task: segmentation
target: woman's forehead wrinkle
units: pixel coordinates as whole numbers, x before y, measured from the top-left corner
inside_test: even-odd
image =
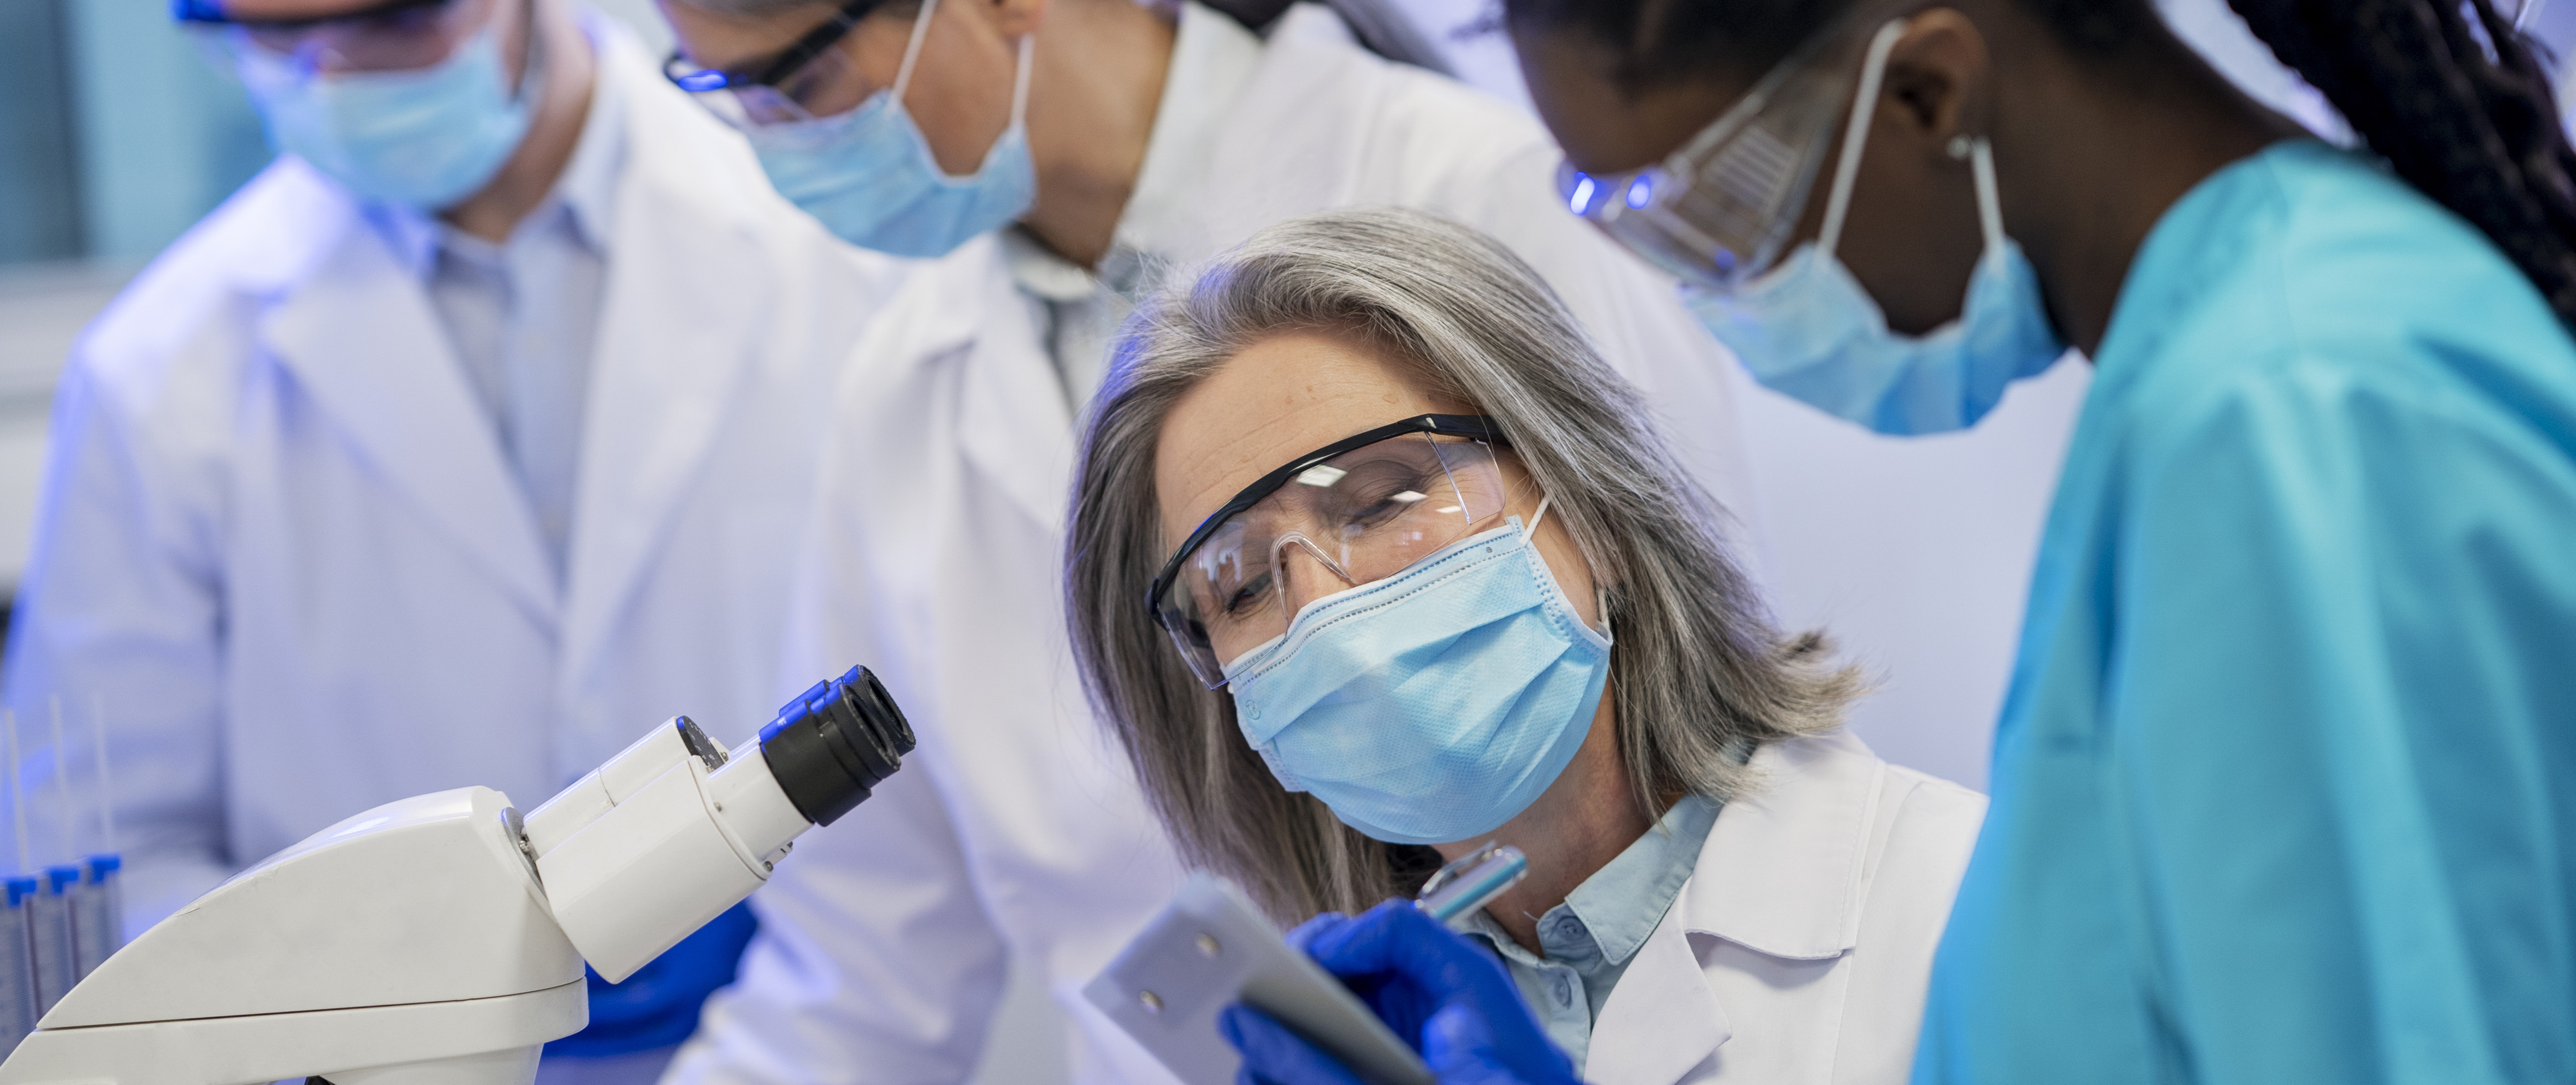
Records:
[[[1241,490],[1290,460],[1337,440],[1433,408],[1428,397],[1379,357],[1337,337],[1293,332],[1249,345],[1181,398],[1166,418],[1156,479],[1176,501],[1166,501],[1166,528],[1185,535]]]

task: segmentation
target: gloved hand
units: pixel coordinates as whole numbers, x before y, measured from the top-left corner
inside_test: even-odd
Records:
[[[1290,944],[1303,949],[1362,998],[1395,1033],[1419,1051],[1441,1085],[1579,1085],[1566,1056],[1547,1039],[1499,961],[1404,901],[1387,901],[1354,919],[1332,914],[1318,916],[1288,935]],[[1219,1029],[1244,1057],[1240,1085],[1362,1085],[1351,1071],[1283,1025],[1251,1008],[1236,1004],[1222,1012]]]

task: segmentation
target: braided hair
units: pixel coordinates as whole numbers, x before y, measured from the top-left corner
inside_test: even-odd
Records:
[[[2576,326],[2576,150],[2571,150],[2546,73],[2529,42],[2486,0],[2230,0],[2231,5],[2280,60],[2325,94],[2373,150],[2386,157],[2401,177],[2483,231],[2535,284],[2563,322]],[[2047,0],[2050,7],[2084,6],[2085,0]]]
[[[2322,92],[2372,150],[2386,158],[2401,178],[2482,230],[2538,288],[2563,322],[2576,327],[2576,157],[2563,128],[2548,78],[2530,43],[2486,0],[2228,0],[2279,60]],[[1516,24],[1582,29],[1618,51],[1618,80],[1632,89],[1694,77],[1732,60],[1785,54],[1851,5],[1841,0],[1505,0],[1506,18]],[[2133,48],[2165,33],[2149,0],[2016,0],[2070,49],[2097,59],[2127,59]]]

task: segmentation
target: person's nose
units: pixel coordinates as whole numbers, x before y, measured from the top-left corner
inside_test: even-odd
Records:
[[[1284,620],[1293,620],[1303,607],[1314,600],[1343,590],[1351,586],[1336,569],[1314,550],[1315,544],[1301,536],[1292,536],[1284,540],[1275,565]]]

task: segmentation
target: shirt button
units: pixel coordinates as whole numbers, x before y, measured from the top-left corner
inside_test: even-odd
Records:
[[[1562,973],[1555,977],[1555,997],[1560,1004],[1571,1005],[1573,1000],[1572,985],[1571,979]]]
[[[1573,915],[1566,915],[1560,917],[1554,924],[1555,933],[1564,938],[1571,939],[1580,937],[1585,933],[1581,921]]]

